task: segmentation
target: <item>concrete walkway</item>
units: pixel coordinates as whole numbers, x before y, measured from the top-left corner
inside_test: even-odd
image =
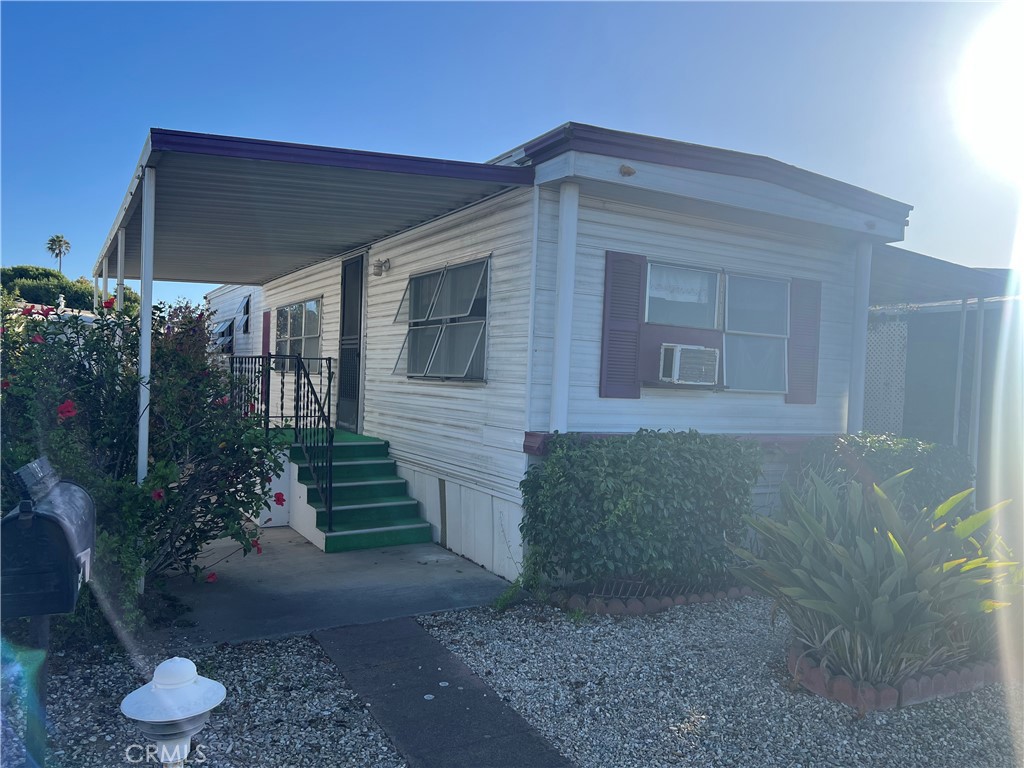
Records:
[[[412,768],[571,768],[573,764],[558,753],[544,738],[462,662],[427,633],[414,619],[408,618],[318,632],[314,635],[380,724]]]
[[[262,531],[263,554],[243,556],[234,542],[216,542],[205,550],[200,562],[217,579],[197,583],[184,576],[170,581],[169,590],[190,608],[176,627],[152,634],[151,639],[176,652],[182,647],[304,634],[313,634],[412,768],[571,768],[571,764],[473,672],[410,618],[415,615],[490,604],[509,586],[506,581],[432,543],[326,555],[289,528],[273,528]]]
[[[194,582],[187,575],[171,580],[167,589],[192,609],[184,614],[176,627],[156,632],[152,639],[173,645],[229,643],[313,632],[322,629],[376,622],[389,619],[490,604],[509,586],[506,581],[435,544],[420,544],[326,555],[288,527],[264,529],[261,537],[262,555],[253,552],[243,558],[236,542],[219,541],[206,548],[199,563],[216,574],[216,582]]]

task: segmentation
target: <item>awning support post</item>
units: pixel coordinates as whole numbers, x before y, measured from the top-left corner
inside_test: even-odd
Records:
[[[156,171],[151,166],[144,169],[142,210],[140,335],[139,344],[139,373],[140,377],[138,434],[137,483],[141,484],[148,475],[150,382],[151,374],[153,285],[155,205]]]
[[[858,242],[856,251],[854,297],[854,312],[851,345],[851,360],[846,433],[855,434],[863,429],[863,419],[869,302],[872,254],[872,244],[868,242]]]
[[[109,258],[104,257],[102,264],[102,272],[101,295],[104,302],[109,298],[109,292],[108,288],[109,284]]]
[[[982,374],[984,355],[984,315],[985,299],[979,297],[976,304],[976,320],[973,377],[971,396],[971,408],[968,452],[977,472],[978,466],[980,430]]]
[[[568,424],[572,330],[580,188],[578,183],[564,182],[559,187],[559,207],[555,297],[556,313],[554,333],[549,431],[567,432]]]
[[[119,311],[123,310],[124,302],[124,278],[125,256],[125,241],[126,231],[124,227],[118,228],[117,244],[117,273],[116,296],[116,309]]]
[[[963,297],[961,305],[958,348],[954,398],[952,443],[955,447],[959,445],[959,436],[962,390],[963,367],[968,299]]]
[[[98,311],[99,305],[99,276],[95,273],[93,276],[93,310],[94,312]]]

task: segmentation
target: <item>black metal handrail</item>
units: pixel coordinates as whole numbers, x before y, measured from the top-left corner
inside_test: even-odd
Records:
[[[308,370],[302,358],[297,356],[295,360],[296,382],[294,394],[295,402],[295,441],[301,446],[327,514],[327,531],[333,531],[333,451],[334,431],[330,416],[330,390],[333,373],[328,359],[327,405],[325,409],[314,387]]]
[[[294,441],[301,449],[309,467],[313,482],[326,506],[328,531],[333,531],[333,478],[332,474],[334,429],[331,417],[331,389],[334,375],[332,359],[267,354],[260,356],[233,356],[230,361],[232,388],[231,399],[247,414],[262,421],[265,430],[269,431],[272,423],[277,426],[293,425]],[[285,381],[290,375],[293,380],[292,402],[286,408]],[[280,385],[276,392],[272,392],[273,376],[279,373]],[[327,379],[324,389],[324,371]]]

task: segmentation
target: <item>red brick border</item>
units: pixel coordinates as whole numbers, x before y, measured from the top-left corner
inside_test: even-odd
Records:
[[[803,653],[803,646],[795,643],[790,646],[787,656],[787,666],[795,682],[814,694],[851,706],[863,714],[870,712],[904,707],[975,690],[986,685],[1002,681],[1001,671],[997,663],[974,663],[942,673],[911,678],[902,683],[898,689],[891,686],[877,686],[862,682],[855,682],[843,675],[832,675]]]
[[[613,598],[607,600],[597,597],[588,598],[580,593],[569,593],[564,590],[558,590],[551,594],[550,602],[557,607],[569,611],[581,610],[585,613],[599,615],[644,615],[658,613],[674,606],[713,602],[719,600],[732,600],[752,595],[754,591],[749,587],[730,587],[727,591],[686,594],[671,596],[650,596],[643,598],[629,598],[625,599]]]

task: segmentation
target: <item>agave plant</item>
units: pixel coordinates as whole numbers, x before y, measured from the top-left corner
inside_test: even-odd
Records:
[[[905,472],[867,490],[854,481],[837,488],[813,473],[800,498],[792,489],[785,489],[779,517],[749,516],[745,519],[756,532],[761,551],[757,554],[738,546],[732,549],[746,564],[733,570],[738,580],[775,599],[792,623],[798,641],[831,672],[874,684],[897,685],[909,676],[965,662],[983,652],[982,643],[990,630],[991,612],[1008,604],[995,599],[996,585],[1013,581],[1017,572],[992,524],[1001,505],[975,512],[971,504],[972,489],[958,494],[929,511],[905,520],[891,498],[899,498]]]

